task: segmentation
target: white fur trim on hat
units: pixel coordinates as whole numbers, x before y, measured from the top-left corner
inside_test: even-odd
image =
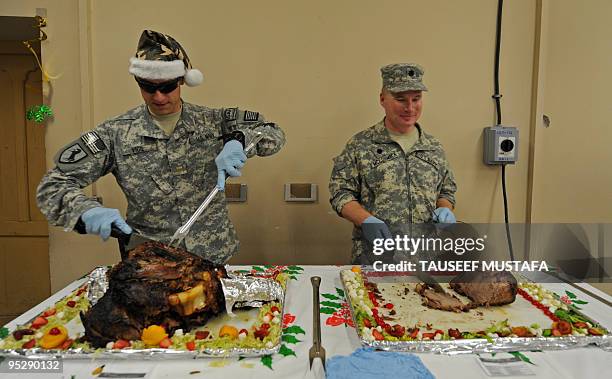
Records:
[[[185,74],[185,65],[183,60],[164,61],[146,60],[139,59],[133,56],[130,60],[129,72],[138,77],[145,79],[172,79],[184,76]]]
[[[196,86],[202,83],[203,79],[203,75],[200,70],[194,69],[188,69],[184,77],[184,80],[186,85],[191,87]]]

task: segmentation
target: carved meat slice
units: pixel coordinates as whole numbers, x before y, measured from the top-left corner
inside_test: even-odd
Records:
[[[457,297],[450,294],[437,292],[430,288],[427,284],[420,283],[415,286],[415,291],[421,295],[423,300],[423,305],[435,309],[456,312],[468,311],[470,307],[462,302]]]

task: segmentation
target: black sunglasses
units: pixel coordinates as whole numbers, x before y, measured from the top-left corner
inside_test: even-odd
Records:
[[[160,83],[154,83],[135,77],[135,79],[141,89],[150,94],[154,94],[157,91],[162,92],[160,93],[166,94],[171,92],[175,90],[178,86],[181,79],[182,78],[178,78],[173,80]]]

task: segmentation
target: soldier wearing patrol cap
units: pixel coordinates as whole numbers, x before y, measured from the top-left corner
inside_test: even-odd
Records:
[[[178,42],[168,35],[145,29],[140,37],[136,55],[130,59],[129,72],[134,75],[145,104],[105,122],[66,145],[55,157],[56,166],[43,177],[37,192],[37,203],[52,225],[61,226],[68,232],[82,225],[87,233],[99,234],[105,241],[109,236],[113,224],[126,233],[136,232],[144,237],[168,243],[176,231],[195,211],[215,185],[223,190],[226,176],[239,176],[247,158],[242,148],[259,131],[263,136],[249,155],[269,156],[278,152],[285,143],[284,133],[276,124],[265,121],[261,113],[234,108],[214,109],[185,102],[180,97],[181,85],[196,86],[202,82],[203,76],[200,71],[193,68],[185,50]],[[223,197],[216,196],[200,220],[194,224],[182,244],[185,249],[219,264],[224,263],[238,251],[238,242]],[[128,200],[127,224],[116,209],[105,208],[94,198],[87,197],[81,190],[108,173],[112,173]]]
[[[417,123],[422,111],[422,91],[428,91],[422,80],[424,71],[419,65],[411,63],[398,63],[382,67],[382,88],[379,101],[385,112],[385,118],[375,125],[355,135],[349,140],[341,154],[335,158],[329,185],[331,205],[338,214],[354,223],[352,259],[354,263],[364,263],[363,257],[376,238],[393,238],[390,230],[403,225],[434,222],[455,223],[453,211],[455,201],[456,183],[440,142],[423,131],[422,127]]]

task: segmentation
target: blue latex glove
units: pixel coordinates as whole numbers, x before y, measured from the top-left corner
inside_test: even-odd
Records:
[[[350,356],[333,356],[326,363],[326,375],[327,379],[367,379],[390,378],[421,379],[436,379],[417,356],[413,354],[393,352],[375,351],[371,348],[359,348],[353,352]]]
[[[85,225],[87,234],[98,234],[105,241],[108,239],[111,233],[111,227],[113,223],[123,232],[127,234],[132,233],[132,229],[123,219],[117,209],[114,209],[102,207],[96,207],[85,212],[80,216]]]
[[[370,216],[362,222],[361,227],[364,237],[369,243],[373,243],[374,239],[381,238],[387,239],[392,237],[391,233],[387,225],[381,220],[373,216]]]
[[[435,209],[433,213],[433,221],[439,223],[456,223],[456,219],[454,214],[453,213],[449,208],[444,207],[440,207],[436,209]]]
[[[226,175],[228,175],[232,177],[241,176],[240,170],[244,165],[247,159],[247,157],[244,152],[242,144],[236,140],[231,140],[225,144],[223,149],[215,159],[218,171],[218,175],[217,188],[222,191],[224,191]]]

